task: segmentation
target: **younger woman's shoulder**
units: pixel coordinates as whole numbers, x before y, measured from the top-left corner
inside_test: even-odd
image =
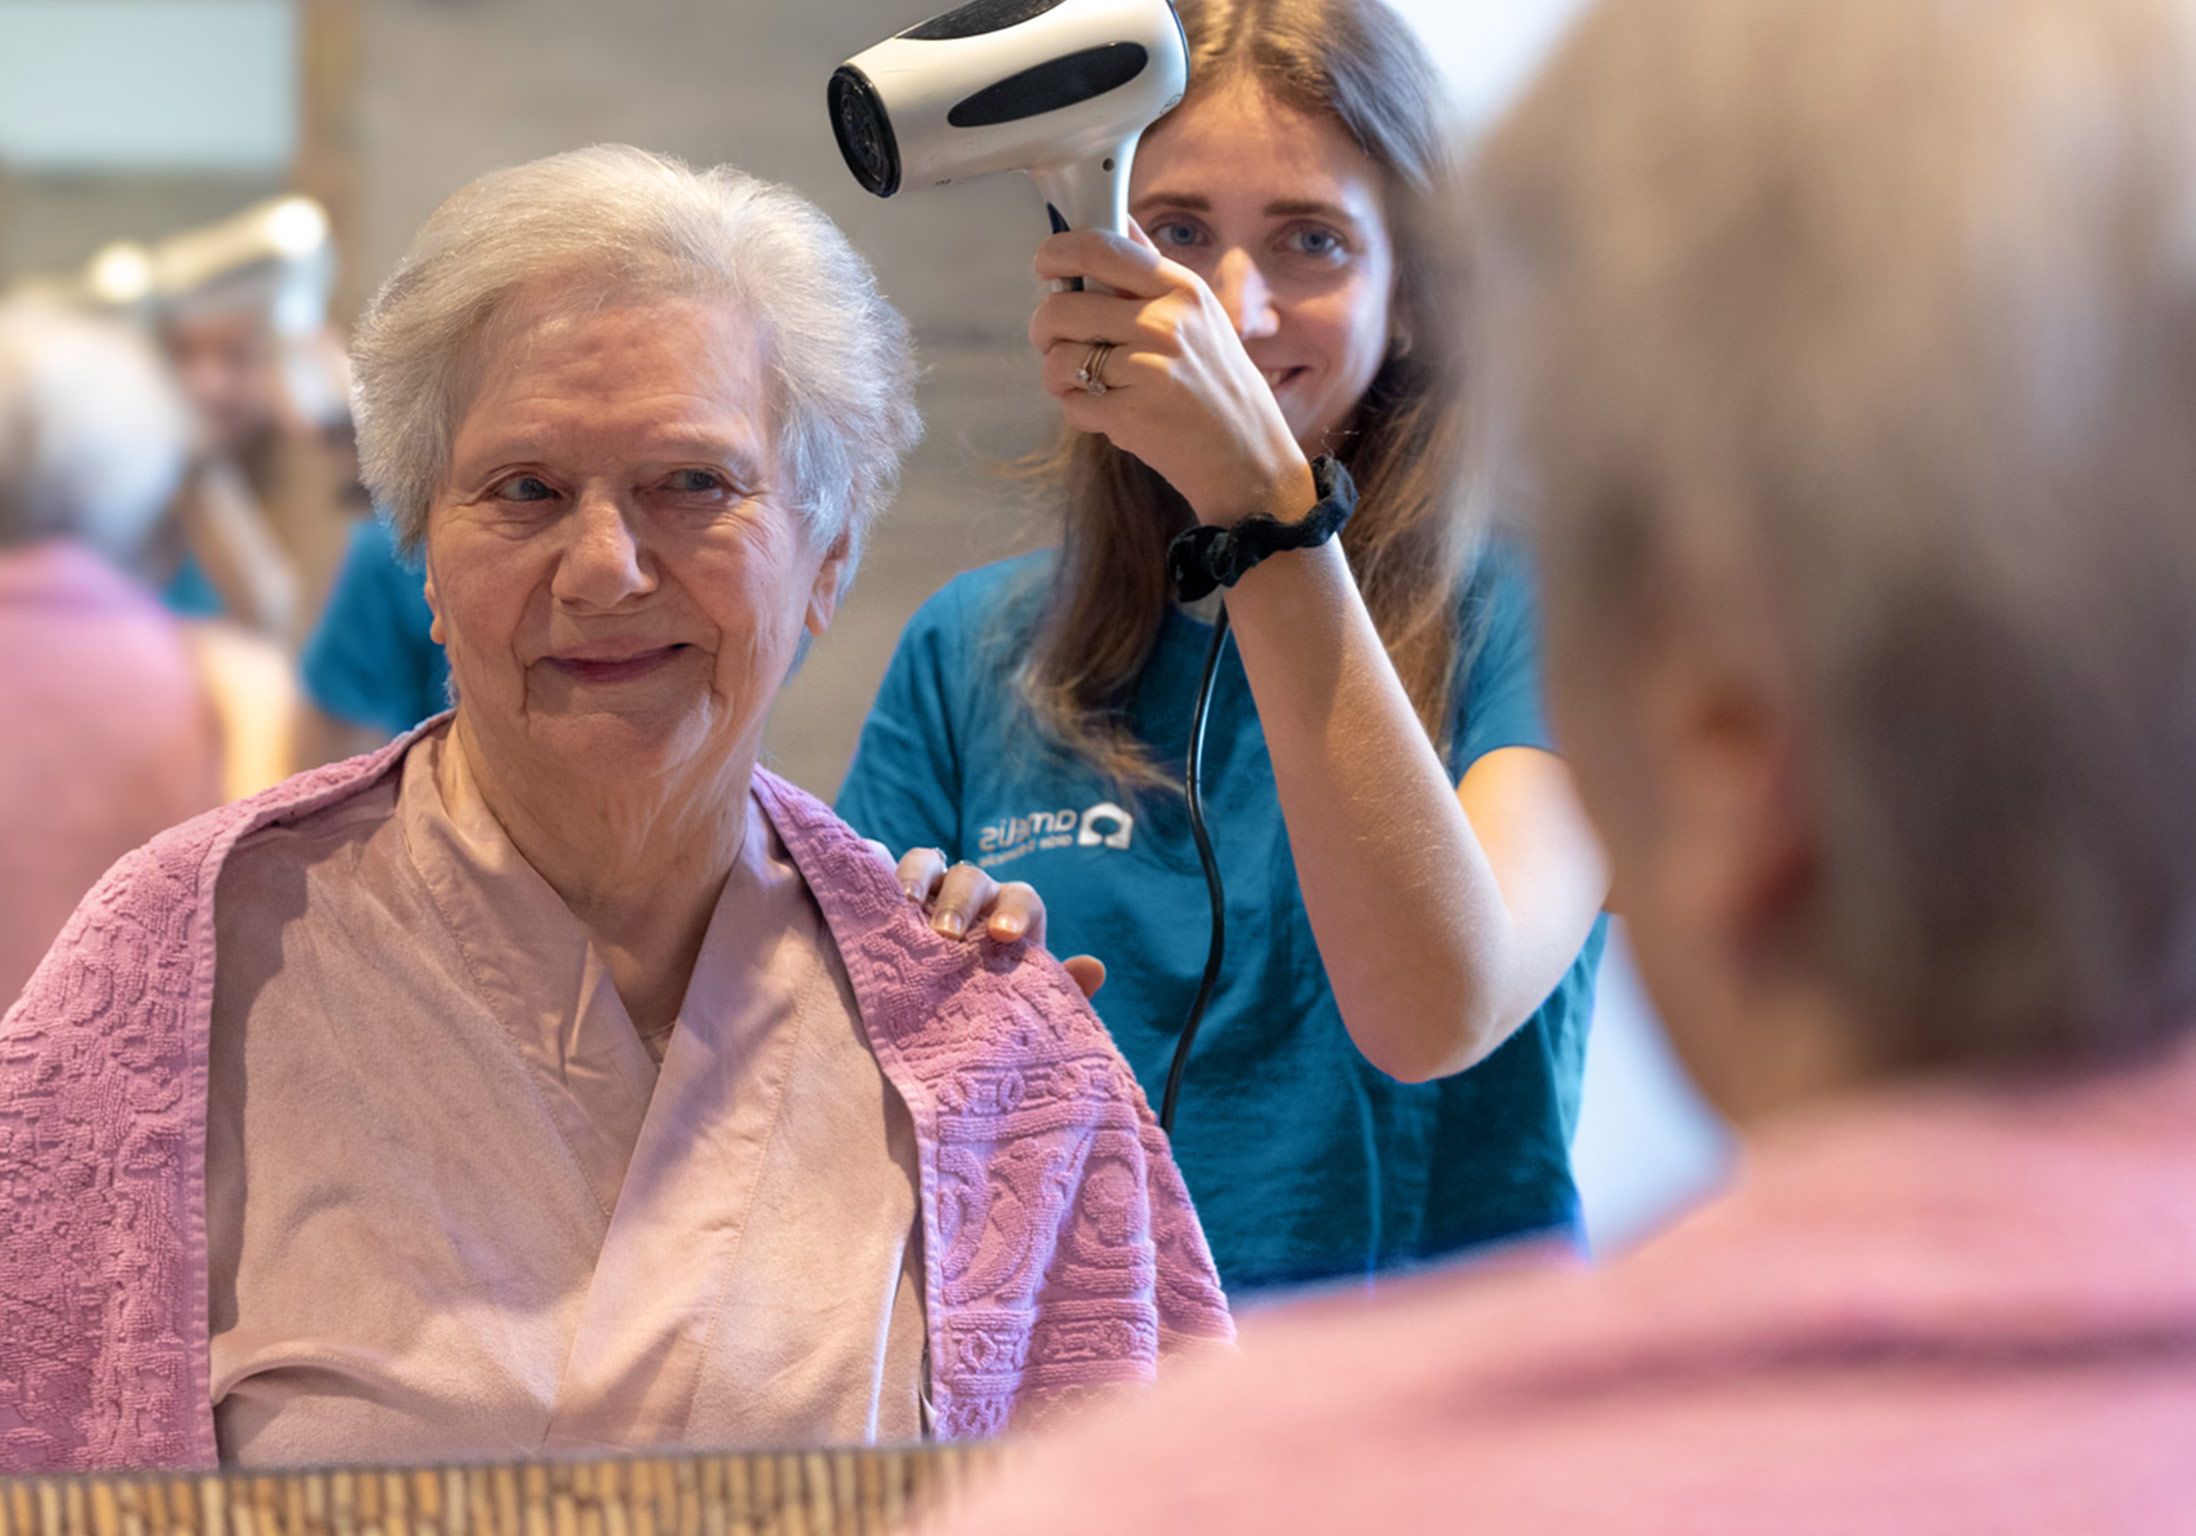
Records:
[[[1462,616],[1466,622],[1484,625],[1494,620],[1505,623],[1531,622],[1538,605],[1538,575],[1531,550],[1518,535],[1503,530],[1487,537],[1463,587]]]
[[[984,628],[994,617],[1016,615],[1035,606],[1050,578],[1057,550],[1046,548],[971,568],[954,576],[922,604],[910,624],[911,631],[919,626],[966,631]]]
[[[1014,654],[1031,629],[1049,583],[1055,552],[1049,548],[961,571],[921,604],[902,632],[895,660],[897,666],[936,666],[957,674],[989,670],[995,650]]]
[[[1465,587],[1459,609],[1462,669],[1459,679],[1453,770],[1460,774],[1481,756],[1507,746],[1553,750],[1542,697],[1542,669],[1538,582],[1529,548],[1512,535],[1498,534],[1489,538]]]

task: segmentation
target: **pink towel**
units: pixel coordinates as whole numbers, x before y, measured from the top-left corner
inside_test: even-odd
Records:
[[[1233,1330],[1204,1239],[1171,1155],[1128,1068],[1066,974],[1046,957],[935,936],[853,832],[813,798],[758,769],[758,794],[826,915],[880,1065],[910,1106],[919,1142],[932,1400],[942,1438],[986,1436],[1103,1389],[1152,1380],[1161,1354],[1190,1341],[1231,1339]],[[322,769],[173,829],[124,859],[76,910],[0,1032],[0,1472],[211,1467],[216,1457],[210,1400],[204,1192],[207,1051],[215,958],[211,901],[226,853],[250,830],[339,802],[392,771],[410,736],[368,757]]]

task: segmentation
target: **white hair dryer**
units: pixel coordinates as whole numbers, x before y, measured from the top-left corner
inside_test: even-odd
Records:
[[[1131,160],[1143,131],[1181,100],[1189,77],[1186,39],[1171,0],[975,0],[860,52],[835,71],[827,91],[833,127],[848,166],[864,188],[886,198],[905,187],[939,186],[1012,169],[1030,175],[1044,195],[1055,231],[1092,228],[1128,235],[1127,191]]]

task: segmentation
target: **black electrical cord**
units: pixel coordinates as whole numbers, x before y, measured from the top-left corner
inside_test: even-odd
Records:
[[[1339,533],[1356,507],[1356,487],[1348,471],[1337,459],[1322,454],[1311,466],[1319,499],[1306,517],[1288,524],[1258,513],[1227,526],[1195,524],[1174,538],[1167,547],[1168,574],[1177,599],[1188,604],[1233,585],[1243,573],[1274,553],[1319,546]],[[1171,1132],[1186,1066],[1223,965],[1225,942],[1225,896],[1218,864],[1204,819],[1202,795],[1203,746],[1219,661],[1229,638],[1229,617],[1222,599],[1193,707],[1184,776],[1188,814],[1211,902],[1211,938],[1203,976],[1179,1036],[1166,1077],[1159,1116],[1161,1129]]]
[[[1159,1120],[1162,1130],[1171,1132],[1186,1066],[1222,967],[1225,944],[1225,897],[1220,872],[1203,813],[1202,788],[1203,746],[1218,666],[1229,635],[1229,619],[1224,603],[1218,612],[1193,707],[1184,779],[1190,826],[1201,863],[1211,905],[1211,936],[1206,962],[1196,995],[1180,1032],[1165,1081]]]

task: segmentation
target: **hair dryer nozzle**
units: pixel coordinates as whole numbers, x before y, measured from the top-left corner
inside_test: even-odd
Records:
[[[832,76],[828,89],[829,110],[836,140],[850,170],[865,189],[879,197],[890,197],[901,185],[900,158],[889,115],[869,78],[852,65],[842,65]]]

